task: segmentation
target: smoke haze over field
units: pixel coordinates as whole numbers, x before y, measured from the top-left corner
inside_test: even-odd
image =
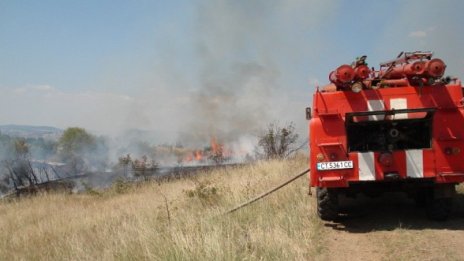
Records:
[[[286,86],[283,75],[292,60],[299,60],[304,49],[305,41],[295,42],[292,36],[296,29],[309,29],[318,24],[318,20],[330,9],[330,4],[321,4],[316,1],[272,1],[272,5],[265,1],[210,1],[199,5],[194,29],[195,33],[196,55],[199,67],[199,84],[197,89],[192,92],[190,118],[187,122],[191,140],[207,140],[212,136],[218,136],[224,140],[236,140],[246,133],[256,134],[271,121],[289,122],[298,121],[303,128],[302,113],[304,105],[300,103],[301,108],[292,107],[288,110],[281,105],[285,103],[285,93],[294,88]],[[310,96],[308,93],[305,100],[309,101]],[[320,47],[312,44],[312,48]],[[298,20],[300,24],[294,24]]]
[[[401,1],[381,2],[349,1],[233,1],[199,1],[122,2],[104,1],[88,3],[41,2],[25,5],[12,1],[0,5],[0,124],[49,125],[59,127],[78,126],[101,133],[119,134],[128,129],[156,130],[169,142],[177,140],[188,143],[206,143],[212,135],[227,141],[236,141],[245,134],[256,134],[270,122],[294,122],[301,137],[306,137],[306,123],[304,116],[304,108],[311,105],[311,94],[316,84],[324,84],[330,71],[341,64],[351,62],[356,56],[367,54],[369,65],[377,67],[379,62],[393,58],[402,50],[432,50],[449,65],[447,73],[463,77],[464,67],[464,54],[459,50],[464,43],[463,20],[459,10],[463,10],[464,4],[459,1]]]

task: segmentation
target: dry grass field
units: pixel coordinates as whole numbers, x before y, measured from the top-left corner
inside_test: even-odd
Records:
[[[398,260],[463,260],[464,223],[460,212],[463,196],[459,193],[457,213],[448,221],[443,223],[428,221],[421,209],[415,207],[411,201],[400,194],[374,199],[345,200],[344,207],[347,216],[338,223],[321,222],[317,217],[314,210],[315,198],[308,195],[307,178],[302,178],[262,200],[228,215],[221,214],[242,202],[265,191],[307,168],[306,159],[299,158],[294,160],[262,162],[246,166],[216,170],[187,178],[160,183],[150,182],[133,185],[117,183],[108,191],[92,191],[82,194],[67,194],[51,193],[0,203],[0,260]]]

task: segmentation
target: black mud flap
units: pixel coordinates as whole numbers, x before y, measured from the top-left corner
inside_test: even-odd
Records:
[[[422,108],[420,109],[407,109],[379,111],[359,112],[347,113],[345,119],[345,124],[347,139],[348,152],[356,151],[360,152],[375,151],[388,151],[414,149],[432,148],[432,137],[433,117],[435,112],[435,108]],[[404,119],[394,119],[394,115],[406,113],[424,114],[425,117]],[[375,116],[376,120],[369,120],[369,116]]]

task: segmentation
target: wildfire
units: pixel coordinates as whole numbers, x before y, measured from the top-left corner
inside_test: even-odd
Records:
[[[194,158],[196,161],[200,161],[203,160],[203,152],[200,150],[196,150],[194,153]]]
[[[213,155],[222,155],[223,153],[223,145],[218,143],[217,142],[215,137],[213,135],[210,142],[211,148],[211,150]]]
[[[210,145],[202,150],[199,149],[189,150],[181,162],[188,163],[204,163],[208,161],[212,161],[218,164],[222,163],[228,159],[233,154],[231,150],[225,149],[223,144],[219,143],[214,135],[210,140]]]

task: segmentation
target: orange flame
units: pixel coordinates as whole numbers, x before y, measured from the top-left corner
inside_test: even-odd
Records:
[[[212,152],[214,155],[218,155],[221,154],[222,156],[223,150],[223,146],[224,145],[217,143],[216,139],[213,135],[211,138],[211,146]]]
[[[232,157],[234,153],[233,151],[228,149],[224,147],[224,145],[217,141],[216,137],[212,136],[210,140],[210,147],[203,149],[187,149],[183,155],[182,162],[188,163],[197,162],[203,162],[207,160],[212,160],[210,159],[217,160],[221,162],[228,158]]]
[[[203,152],[201,150],[198,150],[194,151],[194,157],[196,161],[201,161],[203,158]]]

